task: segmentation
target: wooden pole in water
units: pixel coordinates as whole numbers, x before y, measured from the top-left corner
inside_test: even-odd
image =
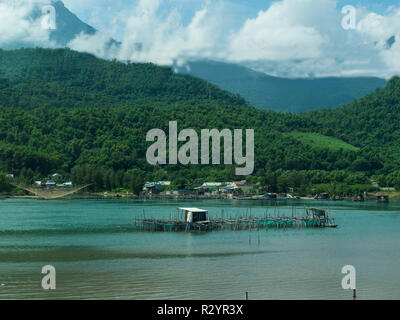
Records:
[[[245,294],[246,300],[248,300],[248,291],[246,291]]]
[[[353,289],[353,300],[356,300],[357,296],[356,291],[356,289]]]
[[[251,225],[250,223],[249,230],[249,246],[251,243]]]

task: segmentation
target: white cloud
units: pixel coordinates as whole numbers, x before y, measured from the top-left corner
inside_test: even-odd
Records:
[[[242,63],[254,69],[278,76],[296,77],[319,76],[342,76],[371,75],[388,77],[400,72],[400,7],[393,7],[382,14],[371,13],[364,7],[357,8],[358,25],[356,30],[344,30],[341,25],[342,15],[336,0],[277,0],[257,15],[233,26],[232,4],[227,0],[204,0],[202,6],[193,7],[194,12],[189,21],[172,3],[177,0],[170,0],[168,6],[160,0],[139,0],[131,7],[121,6],[121,0],[117,0],[104,30],[92,36],[81,34],[67,45],[73,49],[92,53],[100,57],[170,65],[175,62],[182,65],[187,60],[207,58]],[[41,28],[39,19],[33,21],[27,18],[32,7],[28,6],[11,7],[8,2],[17,0],[0,0],[0,47],[16,41],[25,43],[32,42],[45,46],[55,46],[49,40],[48,31]],[[104,21],[105,13],[103,9],[111,5],[110,2],[97,0],[67,0],[65,5],[75,8],[100,4],[93,10],[89,21]],[[110,46],[110,39],[117,32],[121,41],[121,46]],[[397,41],[389,49],[386,42],[393,35]],[[80,11],[90,12],[89,7]],[[46,0],[33,0],[37,3]]]
[[[0,46],[5,47],[11,46],[17,42],[21,44],[31,44],[48,46],[52,44],[49,41],[49,31],[42,28],[41,22],[41,18],[34,20],[30,17],[30,15],[35,6],[41,5],[44,1],[36,0],[26,1],[12,0],[0,1]]]
[[[394,35],[398,35],[400,31],[400,8],[393,8],[388,15],[380,15],[372,12],[365,15],[359,22],[357,26],[357,31],[361,34],[367,36],[370,40],[380,42],[383,40],[385,40]]]
[[[373,13],[367,12],[365,8],[358,8],[358,30],[344,30],[341,25],[342,15],[334,0],[279,0],[253,18],[249,18],[234,32],[227,26],[229,3],[205,1],[202,8],[195,12],[190,22],[184,25],[180,14],[177,9],[162,10],[160,0],[140,0],[132,10],[127,10],[116,18],[115,23],[123,24],[124,33],[121,46],[118,51],[114,46],[110,52],[104,44],[110,38],[97,35],[91,37],[81,36],[69,45],[76,50],[87,51],[102,57],[141,62],[151,62],[167,65],[177,62],[181,64],[190,59],[210,58],[242,63],[250,67],[273,75],[290,77],[375,75],[387,77],[400,70],[397,66],[396,44],[389,51],[384,45],[378,46],[379,41],[385,44],[386,39],[399,29],[397,13],[393,8],[386,16],[379,16]]]
[[[248,19],[239,32],[233,38],[229,49],[230,53],[229,58],[236,61],[251,60],[288,60],[293,59],[316,58],[322,54],[321,46],[328,41],[323,34],[317,29],[320,18],[317,11],[332,11],[332,5],[334,2],[327,0],[313,1],[315,0],[287,0],[273,3],[266,11],[261,11],[255,19]]]
[[[386,46],[386,40],[393,35],[399,34],[400,26],[399,11],[389,13],[385,16],[370,13],[363,7],[357,8],[358,25],[356,30],[344,30],[341,26],[342,15],[334,0],[282,0],[272,4],[267,10],[260,12],[256,18],[247,20],[242,28],[232,39],[228,58],[233,61],[241,62],[255,69],[278,76],[297,77],[318,76],[363,76],[372,75],[388,77],[400,71],[391,60],[399,60],[399,55],[395,53],[396,45],[389,50]]]
[[[115,43],[112,43],[112,39],[104,33],[98,32],[93,35],[90,35],[82,33],[80,34],[74,39],[68,43],[68,47],[74,50],[78,51],[91,53],[99,57],[108,58],[112,58],[118,56],[119,49]]]
[[[371,46],[374,46],[374,50],[378,61],[382,64],[380,73],[384,76],[389,77],[400,72],[400,8],[392,7],[386,15],[380,15],[372,12],[370,13],[365,13],[357,25],[357,33],[362,37],[363,41]],[[396,41],[391,45],[388,44],[388,39],[392,38]]]
[[[174,9],[166,14],[160,11],[160,0],[141,0],[132,11],[120,16],[120,19],[115,23],[123,23],[125,31],[119,53],[103,51],[104,46],[99,44],[100,39],[99,35],[89,36],[81,36],[69,44],[73,49],[86,51],[97,54],[103,57],[112,57],[116,54],[117,58],[121,60],[129,60],[141,62],[152,62],[164,65],[169,65],[182,59],[214,57],[219,55],[217,48],[221,45],[222,33],[222,27],[221,17],[223,6],[219,4],[215,5],[207,1],[201,9],[196,11],[189,24],[184,25],[178,11]],[[110,41],[106,36],[102,41]]]

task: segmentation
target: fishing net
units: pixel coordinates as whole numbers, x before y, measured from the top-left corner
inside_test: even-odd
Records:
[[[90,186],[90,184],[73,188],[67,188],[69,189],[61,188],[40,188],[25,186],[17,184],[11,184],[14,185],[14,186],[27,191],[34,194],[39,197],[45,199],[55,199],[64,197],[75,193],[89,186]]]

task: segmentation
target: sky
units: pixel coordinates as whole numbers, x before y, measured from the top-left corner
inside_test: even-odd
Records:
[[[80,35],[67,45],[73,49],[93,53],[100,57],[141,62],[152,62],[164,65],[179,64],[184,66],[187,60],[210,59],[238,63],[272,75],[287,77],[356,76],[376,76],[388,78],[400,72],[400,0],[195,0],[64,0],[65,6],[82,20],[96,28],[100,32],[93,36]],[[0,13],[0,44],[14,35],[46,41],[42,32],[24,21],[9,23],[3,9]],[[122,42],[122,46],[111,48],[105,46],[111,37]],[[343,6],[352,6],[356,9],[354,17],[348,12],[342,13]],[[23,6],[18,13],[22,18],[27,8]]]
[[[75,13],[83,20],[99,28],[103,28],[110,21],[120,13],[124,11],[128,8],[132,8],[139,1],[131,0],[64,0],[65,5]],[[226,0],[225,2],[227,9],[242,21],[248,18],[255,17],[259,11],[266,10],[275,1],[269,0]],[[195,11],[201,8],[204,2],[197,0],[163,0],[165,10],[171,10],[176,8],[181,12],[183,20],[186,23],[190,21]],[[391,6],[399,5],[400,0],[341,0],[337,2],[337,7],[341,8],[346,5],[363,6],[374,12],[382,14]],[[99,19],[100,15],[107,18],[103,19]]]
[[[63,0],[64,4],[84,21],[99,29],[105,29],[111,26],[116,18],[128,10],[133,9],[135,5],[140,1],[136,0]],[[237,27],[247,19],[256,17],[259,11],[265,11],[274,2],[280,2],[276,0],[225,0],[224,4],[226,12],[233,16]],[[204,5],[205,1],[197,0],[164,0],[160,1],[162,10],[169,11],[177,9],[180,12],[183,23],[190,23],[194,13]],[[346,5],[352,5],[356,7],[364,7],[371,11],[382,14],[391,6],[400,5],[400,0],[336,0],[338,10]],[[118,33],[114,36],[118,39]],[[316,3],[321,0],[315,0]]]

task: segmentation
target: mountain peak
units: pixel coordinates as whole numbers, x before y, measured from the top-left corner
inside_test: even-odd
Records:
[[[55,8],[56,22],[56,29],[52,30],[48,30],[48,37],[43,37],[45,34],[38,36],[32,32],[27,38],[22,37],[19,39],[9,39],[8,41],[2,42],[1,47],[4,49],[18,49],[20,48],[49,46],[66,47],[68,43],[82,33],[91,35],[96,33],[98,31],[82,21],[64,5],[63,1],[57,0],[50,0],[46,3],[51,5]],[[24,18],[23,25],[29,22],[29,30],[35,30],[33,23],[34,22],[40,21],[43,15],[42,10],[45,2],[34,3],[31,12]]]
[[[87,24],[83,22],[73,13],[66,8],[63,2],[58,0],[56,0],[51,2],[56,10],[56,22],[57,26],[56,30],[52,30],[50,36],[50,40],[54,41],[61,46],[65,46],[78,35],[81,33],[88,34],[92,34],[96,33],[96,29]]]

